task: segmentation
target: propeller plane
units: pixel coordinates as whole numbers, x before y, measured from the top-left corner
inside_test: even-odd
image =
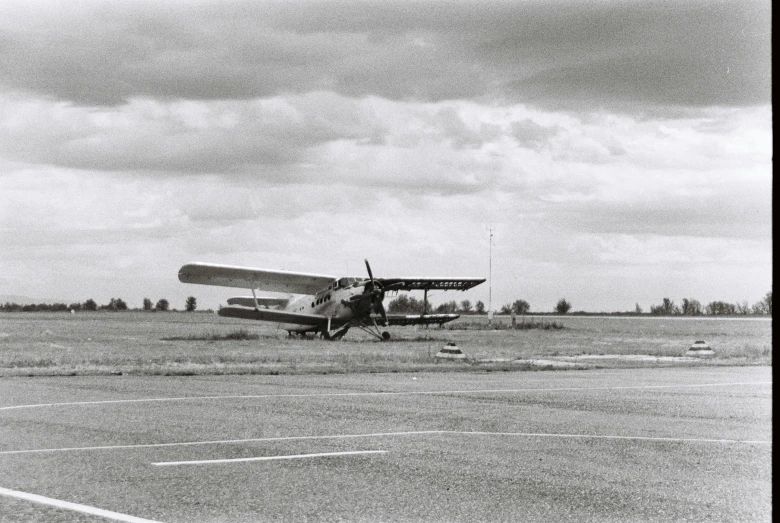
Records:
[[[484,282],[485,278],[374,278],[369,262],[365,260],[368,278],[338,277],[325,275],[212,264],[196,262],[182,266],[178,274],[180,282],[242,288],[251,290],[252,296],[231,297],[227,301],[229,306],[217,311],[220,316],[248,319],[276,323],[291,334],[319,333],[323,338],[334,340],[342,338],[351,327],[359,328],[382,340],[391,339],[387,331],[382,332],[379,326],[430,324],[442,324],[458,318],[458,314],[432,314],[406,315],[386,314],[383,302],[386,292],[425,290],[424,305],[427,310],[427,291],[432,290],[467,290]],[[258,290],[276,295],[257,296]]]

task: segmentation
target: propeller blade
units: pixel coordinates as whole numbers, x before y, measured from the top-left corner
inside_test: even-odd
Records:
[[[380,300],[375,304],[375,308],[382,318],[383,325],[386,326],[388,325],[388,321],[387,316],[385,309],[381,300]]]
[[[374,280],[370,265],[367,259],[365,259],[365,263],[369,276],[370,281],[371,279],[372,286],[374,281]]]

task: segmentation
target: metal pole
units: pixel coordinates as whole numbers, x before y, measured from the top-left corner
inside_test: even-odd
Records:
[[[490,325],[492,322],[492,244],[493,230],[492,226],[489,230],[490,233],[489,238],[489,294],[488,317],[489,319],[488,324]]]

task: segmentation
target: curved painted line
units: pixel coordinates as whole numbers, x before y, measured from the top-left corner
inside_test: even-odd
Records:
[[[123,514],[86,505],[69,502],[46,497],[34,494],[12,490],[0,487],[0,495],[51,506],[62,509],[98,516],[109,519],[131,523],[161,523],[156,521]]]
[[[206,445],[235,444],[288,441],[367,438],[380,437],[446,435],[481,436],[502,436],[540,438],[550,437],[555,438],[626,440],[665,442],[724,443],[737,444],[771,444],[771,441],[704,438],[686,438],[639,436],[604,435],[582,434],[504,432],[432,430],[421,431],[387,432],[376,433],[309,436],[289,436],[219,440],[181,442],[81,447],[16,450],[0,451],[0,455],[107,450],[138,449]]]
[[[231,399],[262,399],[285,398],[340,397],[380,396],[421,395],[486,394],[538,392],[584,391],[660,389],[693,388],[727,386],[760,385],[773,385],[770,380],[760,382],[738,382],[691,384],[657,385],[588,387],[493,389],[420,391],[355,392],[333,393],[266,394],[251,395],[190,396],[159,398],[144,398],[46,403],[5,406],[0,407],[0,411],[52,407],[100,405],[132,403],[142,403],[188,401]]]

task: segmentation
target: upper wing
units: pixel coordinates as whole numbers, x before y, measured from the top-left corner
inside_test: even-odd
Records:
[[[377,278],[376,280],[386,289],[409,291],[412,290],[459,290],[464,291],[476,286],[486,281],[484,278]]]
[[[388,314],[387,319],[389,325],[418,325],[422,324],[426,325],[433,324],[442,324],[456,319],[461,316],[458,314],[437,314],[415,315],[398,315]]]
[[[333,276],[262,269],[202,263],[192,263],[182,266],[179,272],[179,278],[181,282],[188,283],[255,289],[260,289],[273,292],[283,292],[297,294],[313,294],[325,288],[337,279]]]

